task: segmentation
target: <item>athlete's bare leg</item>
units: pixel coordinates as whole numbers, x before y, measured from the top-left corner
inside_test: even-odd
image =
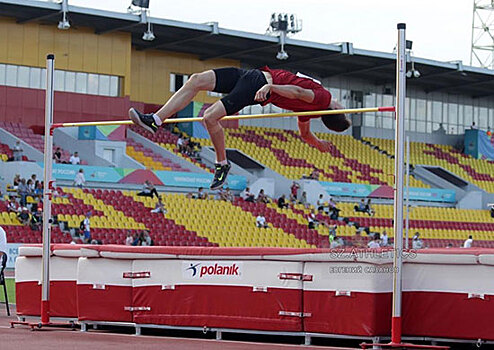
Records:
[[[216,162],[219,163],[226,160],[225,142],[224,133],[223,129],[219,122],[226,115],[226,111],[222,102],[221,101],[217,101],[206,110],[204,114],[204,120],[209,134],[215,149],[216,155]]]
[[[211,91],[214,89],[216,82],[216,77],[214,71],[208,70],[201,73],[192,74],[185,84],[167,101],[165,105],[160,108],[156,113],[162,121],[170,117],[184,108],[189,104],[199,91]]]

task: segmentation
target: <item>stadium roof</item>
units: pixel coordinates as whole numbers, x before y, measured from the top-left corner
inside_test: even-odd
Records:
[[[153,49],[188,53],[196,55],[202,60],[217,58],[227,58],[241,61],[242,65],[255,67],[267,65],[273,68],[280,68],[304,72],[321,78],[350,76],[369,81],[377,85],[393,84],[395,79],[395,54],[354,48],[352,43],[328,44],[305,41],[288,38],[285,47],[290,56],[287,61],[278,61],[275,56],[278,51],[278,38],[266,35],[221,28],[215,23],[200,24],[157,18],[150,18],[157,39],[150,42],[141,39],[146,26],[139,15],[86,8],[69,5],[69,17],[72,27],[82,26],[93,28],[96,34],[104,35],[117,30],[132,33],[132,44],[139,50]],[[428,93],[438,91],[480,97],[494,95],[494,70],[465,66],[460,62],[443,62],[421,58],[413,57],[414,64],[421,74],[420,78],[408,79],[408,85],[421,89]],[[26,0],[0,0],[0,15],[16,18],[18,24],[34,21],[56,25],[61,18],[61,5],[53,2]]]

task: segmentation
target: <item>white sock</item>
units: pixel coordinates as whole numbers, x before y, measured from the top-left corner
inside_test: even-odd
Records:
[[[153,115],[153,117],[155,121],[155,123],[159,126],[163,125],[162,124],[162,122],[158,115],[157,116],[154,112]]]
[[[224,166],[222,165],[227,165],[228,163],[228,162],[226,159],[222,161],[216,161],[216,163],[221,165]]]

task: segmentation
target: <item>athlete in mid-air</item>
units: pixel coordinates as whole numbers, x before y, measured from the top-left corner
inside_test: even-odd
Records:
[[[310,78],[297,75],[284,70],[265,67],[250,70],[232,67],[209,70],[194,74],[190,78],[156,113],[144,114],[133,108],[129,109],[129,117],[137,124],[149,131],[155,133],[162,122],[187,106],[199,91],[209,91],[227,94],[208,108],[204,113],[204,121],[215,149],[216,155],[215,173],[210,188],[215,190],[223,186],[231,166],[226,158],[224,133],[219,121],[227,115],[232,115],[249,105],[259,104],[264,105],[271,103],[278,107],[296,112],[332,109],[342,109],[341,105],[332,100],[330,92],[319,83]],[[350,120],[343,114],[308,117],[299,117],[298,124],[301,138],[310,145],[322,151],[329,151],[331,145],[327,142],[319,139],[310,131],[310,118],[320,117],[327,128],[337,132],[341,132],[349,128],[351,124]]]

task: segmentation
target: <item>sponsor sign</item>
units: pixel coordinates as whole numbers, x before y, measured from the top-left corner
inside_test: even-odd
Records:
[[[185,172],[163,171],[155,171],[155,173],[158,177],[166,186],[179,187],[193,187],[197,188],[201,187],[208,188],[213,178],[213,174],[193,173]],[[241,190],[245,189],[247,185],[247,179],[243,176],[233,175],[229,175],[225,186],[229,187],[233,190]]]
[[[208,280],[223,279],[221,280],[230,279],[241,279],[243,272],[243,262],[219,261],[184,261],[182,264],[182,275],[185,280]]]

